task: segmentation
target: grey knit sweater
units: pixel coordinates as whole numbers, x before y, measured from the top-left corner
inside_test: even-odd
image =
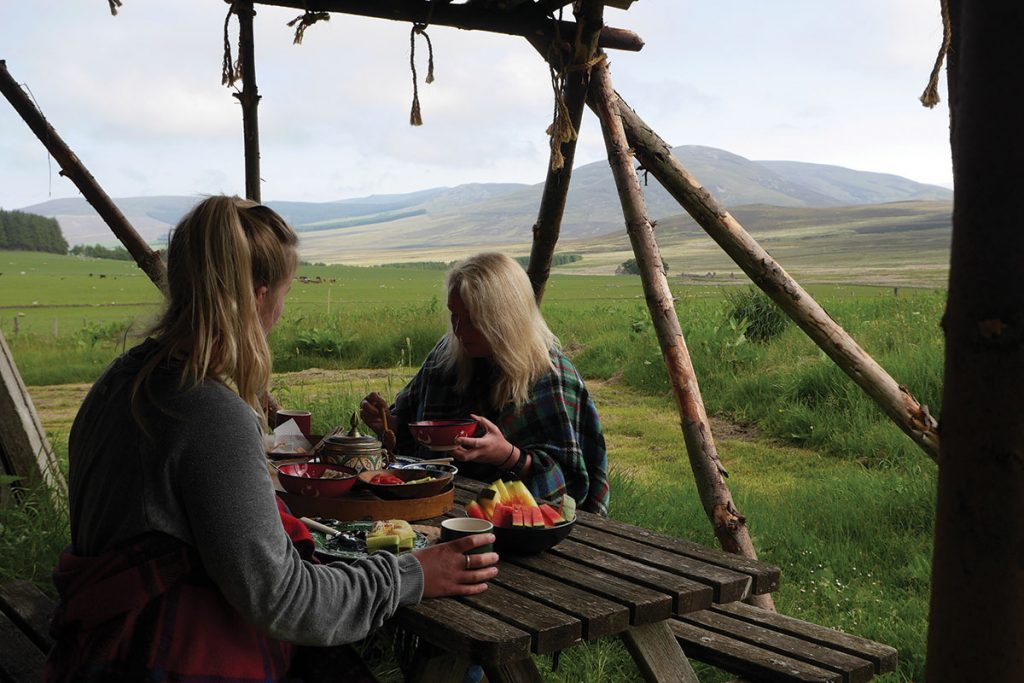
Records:
[[[301,559],[282,528],[265,459],[259,423],[251,408],[226,386],[211,379],[190,390],[180,390],[181,366],[169,362],[153,374],[145,402],[145,432],[131,415],[131,384],[143,362],[157,347],[150,339],[117,359],[90,390],[74,422],[69,439],[71,528],[73,548],[78,555],[96,555],[140,535],[154,531],[168,534],[196,548],[206,571],[239,613],[273,637],[307,645],[332,645],[359,640],[402,606],[419,602],[423,588],[422,569],[414,556],[380,553],[354,564],[315,565]]]

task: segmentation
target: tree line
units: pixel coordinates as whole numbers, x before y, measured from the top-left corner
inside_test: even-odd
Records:
[[[55,219],[19,211],[7,211],[0,209],[0,249],[38,251],[61,254],[68,253],[68,244],[64,238],[58,223]]]

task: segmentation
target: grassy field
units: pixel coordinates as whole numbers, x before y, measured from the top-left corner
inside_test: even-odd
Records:
[[[732,319],[721,285],[677,286],[677,307],[721,456],[730,473],[729,484],[741,512],[748,516],[760,557],[783,568],[783,582],[775,598],[780,611],[895,645],[900,651],[901,667],[888,681],[922,681],[935,483],[935,466],[793,325],[767,343],[750,343],[743,334],[747,323]],[[612,516],[710,544],[715,543],[696,496],[662,360],[636,277],[554,276],[543,306],[547,319],[590,384],[607,431],[613,476]],[[311,408],[316,430],[341,425],[369,389],[393,396],[444,329],[446,311],[440,295],[441,271],[304,266],[300,274],[322,282],[293,286],[285,316],[270,338],[275,357],[275,392],[286,406]],[[68,424],[81,393],[126,342],[155,308],[155,290],[128,264],[82,260],[65,269],[58,258],[5,253],[0,324],[58,452],[65,453]],[[807,288],[882,366],[939,415],[941,408],[942,337],[938,325],[945,299],[941,291],[859,286],[824,284]],[[17,511],[0,511],[0,576],[28,576],[46,585],[54,556],[67,540],[66,520],[37,501]],[[549,680],[635,681],[638,673],[617,641],[568,651]],[[108,306],[67,306],[82,303],[113,301],[147,303],[136,312]],[[39,279],[36,284],[8,290],[9,277]],[[12,333],[12,314],[24,311],[17,336]],[[62,317],[53,337],[51,316]],[[728,680],[712,672],[711,681]]]

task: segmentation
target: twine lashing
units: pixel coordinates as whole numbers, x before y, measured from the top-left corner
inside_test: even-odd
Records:
[[[434,81],[434,66],[432,44],[429,36],[426,32],[427,24],[415,23],[410,31],[410,64],[414,91],[410,117],[410,125],[419,126],[423,124],[418,94],[418,87],[415,60],[415,39],[417,34],[423,35],[426,40],[428,49],[428,70],[425,83],[429,84]]]
[[[224,52],[222,62],[222,85],[230,87],[238,80],[242,78],[241,69],[241,49],[240,44],[238,50],[238,59],[233,61],[231,53],[231,47],[229,35],[229,25],[231,16],[237,12],[234,2],[229,7],[224,24],[223,34]]]
[[[933,108],[941,101],[938,91],[938,81],[943,61],[951,46],[951,25],[948,0],[940,0],[943,25],[943,40],[934,63],[927,86],[919,99],[924,107]]]
[[[330,21],[330,13],[325,11],[319,11],[315,12],[308,9],[304,14],[299,16],[287,23],[288,28],[299,24],[295,29],[295,35],[293,39],[293,44],[301,44],[304,36],[305,30],[310,26],[320,21]]]

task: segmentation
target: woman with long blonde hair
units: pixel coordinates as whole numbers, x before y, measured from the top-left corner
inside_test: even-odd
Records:
[[[47,681],[165,680],[272,681],[290,679],[295,644],[329,646],[356,641],[379,626],[399,608],[428,596],[477,594],[496,573],[496,554],[462,555],[493,538],[484,534],[398,556],[380,552],[352,565],[316,563],[308,530],[278,502],[268,472],[261,436],[266,426],[261,406],[272,368],[266,336],[279,318],[296,269],[298,240],[294,231],[270,208],[235,197],[215,196],[202,201],[176,226],[168,250],[168,298],[166,310],[146,341],[117,358],[88,392],[69,436],[71,545],[62,553],[54,577],[62,601],[52,626],[57,639],[47,666]]]
[[[411,422],[472,416],[478,423],[478,435],[462,438],[452,454],[460,463],[460,473],[489,481],[501,476],[522,478],[536,498],[558,502],[563,494],[571,495],[582,509],[606,514],[608,502],[607,458],[599,416],[579,373],[559,347],[558,342],[542,317],[526,272],[515,260],[501,253],[482,253],[454,265],[444,281],[450,317],[450,328],[427,357],[416,376],[400,391],[391,407],[375,392],[361,402],[362,419],[379,433],[383,428],[382,413],[388,410],[398,438],[398,452],[411,454],[419,448],[405,428]]]

